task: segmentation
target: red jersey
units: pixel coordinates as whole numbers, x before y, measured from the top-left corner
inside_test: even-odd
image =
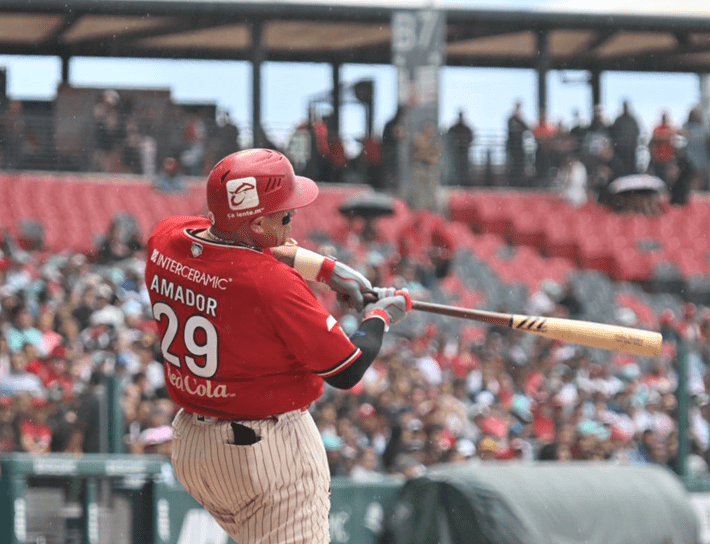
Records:
[[[673,144],[672,140],[677,131],[673,126],[661,124],[654,128],[652,135],[652,140],[650,148],[653,160],[660,163],[666,163],[675,160],[676,156],[676,149]]]
[[[337,321],[322,305],[299,273],[274,258],[268,249],[261,251],[245,247],[207,241],[193,234],[211,226],[205,217],[169,217],[156,226],[149,240],[145,277],[160,334],[167,388],[173,401],[190,412],[227,419],[258,419],[308,406],[322,394],[324,378],[341,371],[357,359],[360,353],[341,328]]]

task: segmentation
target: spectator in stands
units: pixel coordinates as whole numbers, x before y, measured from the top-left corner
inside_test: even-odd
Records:
[[[95,144],[94,165],[100,172],[115,173],[124,171],[122,160],[123,147],[126,134],[125,123],[121,109],[120,96],[115,90],[106,90],[101,95],[101,99],[94,109],[94,140]]]
[[[18,415],[18,420],[20,451],[32,454],[47,454],[51,452],[52,436],[52,431],[48,424],[49,413],[48,412],[49,404],[46,398],[42,396],[34,396],[26,403],[27,411],[21,409]]]
[[[515,103],[513,111],[507,121],[507,138],[506,142],[507,162],[507,169],[508,185],[514,187],[520,187],[526,185],[524,138],[525,133],[531,130],[523,116],[522,103],[518,101]]]
[[[496,439],[491,436],[483,436],[476,445],[476,451],[478,458],[482,461],[486,461],[495,460],[499,449],[499,445]]]
[[[623,170],[619,156],[614,153],[614,149],[610,139],[598,133],[596,139],[591,132],[587,139],[587,143],[592,147],[587,147],[587,153],[585,161],[587,166],[588,178],[588,187],[595,198],[600,204],[609,205],[613,205],[611,193],[609,191],[609,185],[618,178]]]
[[[122,159],[126,172],[147,177],[154,177],[156,170],[156,159],[157,147],[155,139],[148,134],[143,122],[133,115],[126,123],[126,136],[123,145],[123,154]]]
[[[654,462],[654,450],[657,450],[657,438],[653,429],[649,428],[646,428],[641,431],[641,438],[635,453],[632,457],[632,461],[637,464],[649,464]]]
[[[42,339],[40,349],[40,353],[47,355],[52,353],[55,348],[61,345],[63,338],[58,332],[54,330],[56,317],[56,311],[51,307],[45,307],[41,309],[36,321],[38,330],[42,333]]]
[[[358,482],[365,482],[382,481],[384,476],[379,465],[379,457],[377,452],[373,447],[367,446],[359,450],[353,467],[350,471],[349,475],[352,480]]]
[[[33,345],[37,351],[42,349],[43,334],[35,325],[35,320],[29,308],[23,304],[19,304],[12,308],[10,316],[11,321],[11,325],[6,334],[9,348],[13,352],[21,351],[27,343]]]
[[[9,374],[11,369],[10,360],[11,352],[8,345],[7,336],[0,334],[0,384],[5,376]]]
[[[3,169],[18,169],[26,167],[25,160],[25,147],[26,127],[23,115],[23,103],[18,100],[10,100],[7,105],[2,120],[2,126],[0,130],[0,149]]]
[[[693,180],[690,184],[691,188],[699,190],[706,190],[709,188],[708,183],[708,148],[710,145],[710,138],[705,124],[702,119],[700,107],[696,106],[690,109],[687,120],[683,125],[681,134],[686,138],[685,154],[692,167],[693,173]]]
[[[653,128],[651,140],[649,144],[650,158],[650,163],[649,168],[650,172],[660,178],[670,186],[672,172],[672,168],[676,165],[679,128],[673,124],[670,111],[665,109],[661,115],[660,122]]]
[[[121,214],[113,218],[105,235],[101,241],[98,251],[97,261],[102,264],[108,264],[128,259],[134,256],[143,246],[137,224],[132,216]]]
[[[101,441],[102,432],[101,431],[102,395],[99,389],[105,382],[105,376],[99,368],[92,368],[90,376],[83,385],[82,389],[77,396],[76,403],[76,409],[78,421],[77,425],[82,435],[82,443],[81,448],[84,453],[98,453],[102,452],[105,446]]]
[[[692,189],[698,184],[698,172],[693,162],[688,154],[688,150],[684,140],[679,140],[675,164],[671,165],[667,172],[669,189],[669,201],[671,205],[683,206],[688,203]]]
[[[447,176],[446,183],[450,185],[464,186],[470,186],[472,181],[471,170],[470,152],[475,138],[475,134],[473,128],[466,122],[463,110],[459,110],[457,121],[448,130],[446,134],[445,143],[447,162]]]
[[[571,206],[576,207],[584,206],[589,198],[589,194],[587,169],[579,156],[573,153],[568,153],[565,157],[560,168],[557,171],[555,178],[553,182],[553,186]]]
[[[62,399],[71,400],[74,393],[74,381],[70,373],[70,360],[66,348],[60,345],[53,349],[51,353],[46,358],[41,378],[43,384],[47,390],[61,396]]]
[[[172,156],[164,158],[161,170],[156,176],[155,181],[155,187],[160,191],[166,193],[179,193],[185,191],[185,185],[179,161]]]
[[[207,140],[207,130],[205,121],[200,113],[194,112],[188,115],[183,132],[183,147],[180,157],[180,162],[182,170],[188,175],[197,176],[202,174],[205,166],[204,162]]]
[[[512,187],[521,187],[526,185],[524,136],[530,129],[523,116],[523,106],[522,102],[516,102],[512,112],[508,118],[507,123],[507,137],[505,146],[507,158],[508,185]]]
[[[610,135],[615,154],[618,156],[620,168],[619,175],[629,175],[637,172],[637,150],[640,134],[640,127],[638,122],[631,110],[631,106],[629,101],[625,100],[622,107],[622,111],[614,121],[609,130]]]
[[[16,428],[14,424],[15,418],[15,413],[16,397],[3,394],[0,398],[0,454],[4,452],[11,452],[19,450],[18,435]]]
[[[606,172],[606,166],[612,163],[616,164],[620,159],[615,152],[610,133],[610,127],[604,110],[601,105],[595,105],[591,122],[585,130],[581,148],[581,156],[590,175],[594,181],[594,186],[598,188],[606,185],[611,180],[619,175],[623,168],[617,164],[612,173]],[[597,181],[598,177],[602,177],[604,181]]]
[[[77,412],[74,408],[73,404],[63,397],[59,391],[54,390],[49,392],[48,399],[49,404],[47,424],[51,431],[52,439],[50,450],[55,453],[82,454],[83,450],[82,446],[84,437],[80,425]]]
[[[306,169],[309,165],[312,149],[312,131],[310,130],[308,121],[303,121],[297,125],[291,134],[287,143],[285,153],[294,166],[295,173],[299,175],[306,175]]]
[[[588,129],[588,126],[582,118],[579,109],[574,109],[572,115],[572,121],[570,127],[570,134],[573,139],[574,145],[573,150],[581,156],[583,143]]]
[[[39,377],[27,370],[28,361],[27,354],[21,350],[12,353],[10,360],[11,366],[10,373],[6,375],[0,384],[0,395],[18,396],[22,393],[27,393],[33,396],[45,396],[45,389]]]
[[[322,179],[326,181],[335,182],[339,183],[345,181],[345,174],[349,164],[349,159],[346,153],[343,140],[336,125],[334,114],[331,114],[324,119],[327,127],[327,154],[325,157],[325,171]]]
[[[382,159],[384,167],[384,175],[385,179],[384,184],[386,190],[391,191],[397,191],[399,187],[399,182],[398,178],[399,170],[399,148],[406,135],[406,107],[399,104],[393,117],[385,123],[382,134]]]
[[[379,138],[373,135],[367,135],[362,141],[362,149],[358,157],[353,163],[359,171],[359,175],[363,182],[367,184],[376,190],[381,191],[386,190],[384,174],[384,167],[382,157],[382,144]]]
[[[330,156],[328,127],[326,122],[318,115],[314,108],[310,109],[307,129],[309,133],[310,147],[309,156],[304,175],[312,179],[322,181],[327,180],[328,170],[328,157]]]
[[[170,401],[164,402],[146,403],[146,407],[147,411],[140,423],[140,431],[136,438],[132,440],[129,437],[128,449],[133,453],[160,453],[169,456],[172,437],[172,431],[171,422],[175,411]]]
[[[548,120],[546,111],[542,108],[540,111],[537,125],[533,128],[532,133],[535,138],[536,145],[535,160],[536,181],[535,184],[538,187],[546,187],[550,184],[551,180],[552,169],[554,165],[555,141],[557,134],[557,127]]]
[[[423,285],[431,287],[431,281],[440,280],[447,276],[458,244],[453,236],[447,231],[445,221],[440,215],[424,210],[420,210],[411,214],[411,219],[403,224],[396,238],[398,255],[404,266],[406,262],[415,267],[417,280]]]
[[[219,158],[224,157],[241,149],[240,136],[240,132],[238,127],[233,121],[228,111],[222,111],[217,118],[217,128],[215,136],[216,142],[213,156]],[[211,162],[216,163],[218,159]]]

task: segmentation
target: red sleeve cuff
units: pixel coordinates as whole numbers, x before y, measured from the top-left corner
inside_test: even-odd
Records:
[[[385,323],[386,326],[389,325],[389,316],[386,311],[380,308],[375,308],[370,311],[364,316],[364,320],[369,319],[375,317],[382,319]]]
[[[333,271],[335,267],[336,262],[333,258],[326,257],[323,262],[319,271],[316,277],[316,282],[328,283],[332,276]]]

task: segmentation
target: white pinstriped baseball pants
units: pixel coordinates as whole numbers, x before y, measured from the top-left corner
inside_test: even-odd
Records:
[[[254,430],[261,440],[250,446],[235,446],[231,422],[209,419],[200,422],[196,415],[180,409],[173,422],[172,462],[177,478],[184,487],[216,520],[238,544],[326,544],[330,542],[328,521],[330,506],[330,474],[326,455],[320,434],[309,412],[297,410],[283,414],[271,419],[241,422]]]

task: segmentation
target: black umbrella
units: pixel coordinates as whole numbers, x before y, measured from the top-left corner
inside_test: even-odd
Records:
[[[366,194],[360,194],[353,197],[344,202],[338,209],[341,214],[351,217],[360,217],[366,219],[372,219],[395,214],[394,201],[390,196],[377,193],[368,193]]]

